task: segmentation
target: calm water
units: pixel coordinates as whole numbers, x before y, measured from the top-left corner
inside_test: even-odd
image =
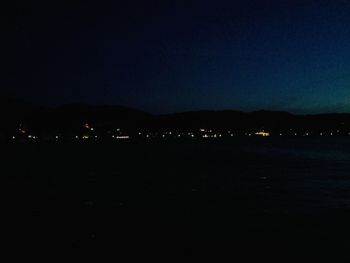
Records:
[[[142,247],[150,241],[146,237],[155,234],[155,228],[165,233],[164,241],[175,235],[184,237],[185,251],[204,240],[210,243],[213,239],[208,237],[210,232],[219,241],[222,234],[235,240],[238,249],[256,249],[266,243],[266,248],[287,243],[287,248],[303,254],[334,258],[346,258],[350,232],[348,224],[350,217],[350,138],[305,138],[291,139],[267,138],[247,138],[234,140],[198,141],[139,142],[104,144],[95,143],[73,144],[17,144],[3,145],[2,150],[7,154],[2,161],[3,177],[2,191],[5,195],[5,216],[8,220],[10,233],[6,240],[13,253],[26,249],[34,253],[44,247],[63,247],[72,252],[96,248],[97,241],[112,244],[123,244],[123,249],[129,249],[135,241],[125,242],[135,233]],[[203,249],[198,244],[196,253],[203,253]]]
[[[283,213],[305,212],[310,213],[326,212],[333,209],[346,211],[350,206],[350,138],[340,138],[281,139],[267,138],[252,138],[216,141],[182,141],[137,143],[103,144],[21,144],[5,145],[2,150],[7,152],[3,162],[5,183],[3,188],[12,190],[10,195],[14,197],[14,201],[25,208],[39,209],[61,207],[95,207],[98,199],[103,201],[100,205],[112,207],[117,205],[143,207],[166,203],[180,209],[182,202],[194,208],[203,207],[208,210],[217,208],[229,213],[230,204],[252,212],[262,212],[277,211]]]

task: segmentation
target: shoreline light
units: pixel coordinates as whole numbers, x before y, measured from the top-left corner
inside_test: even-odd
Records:
[[[261,132],[256,132],[255,135],[262,136],[262,137],[266,137],[270,136],[270,133],[269,132],[259,131]],[[248,135],[251,136],[251,134]]]
[[[129,136],[116,136],[117,139],[128,139],[131,137]]]

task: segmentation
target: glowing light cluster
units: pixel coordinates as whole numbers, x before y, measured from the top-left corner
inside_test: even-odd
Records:
[[[117,139],[130,139],[130,136],[126,135],[122,135],[124,136],[116,136]]]
[[[270,133],[268,132],[262,131],[258,131],[260,132],[256,132],[255,135],[259,136],[266,137],[270,136]]]

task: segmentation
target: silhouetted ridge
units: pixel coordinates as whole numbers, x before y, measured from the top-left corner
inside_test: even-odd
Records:
[[[264,110],[252,112],[246,112],[230,110],[218,111],[205,110],[159,115],[154,115],[135,109],[122,106],[100,105],[72,104],[54,108],[38,106],[23,101],[5,97],[0,97],[1,133],[12,134],[21,125],[29,127],[33,131],[39,134],[58,132],[73,133],[81,130],[87,122],[102,131],[107,131],[121,128],[135,132],[141,130],[163,131],[167,129],[180,130],[197,130],[201,128],[211,128],[221,130],[230,129],[241,132],[253,132],[259,130],[268,130],[275,133],[280,133],[296,131],[320,133],[325,132],[341,131],[341,133],[350,133],[350,114],[346,113],[323,114],[311,115],[295,115],[287,112],[279,111],[268,111]]]

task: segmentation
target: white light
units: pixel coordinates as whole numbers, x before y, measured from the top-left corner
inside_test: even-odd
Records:
[[[14,136],[11,138],[14,140],[17,138]]]
[[[127,136],[118,136],[115,138],[120,139],[128,139],[131,137]]]
[[[57,139],[60,137],[58,136],[54,137]]]
[[[256,132],[255,135],[260,135],[258,136],[266,137],[270,136],[270,133],[269,132],[261,131],[260,132]]]
[[[90,128],[91,131],[94,131],[94,128]]]

